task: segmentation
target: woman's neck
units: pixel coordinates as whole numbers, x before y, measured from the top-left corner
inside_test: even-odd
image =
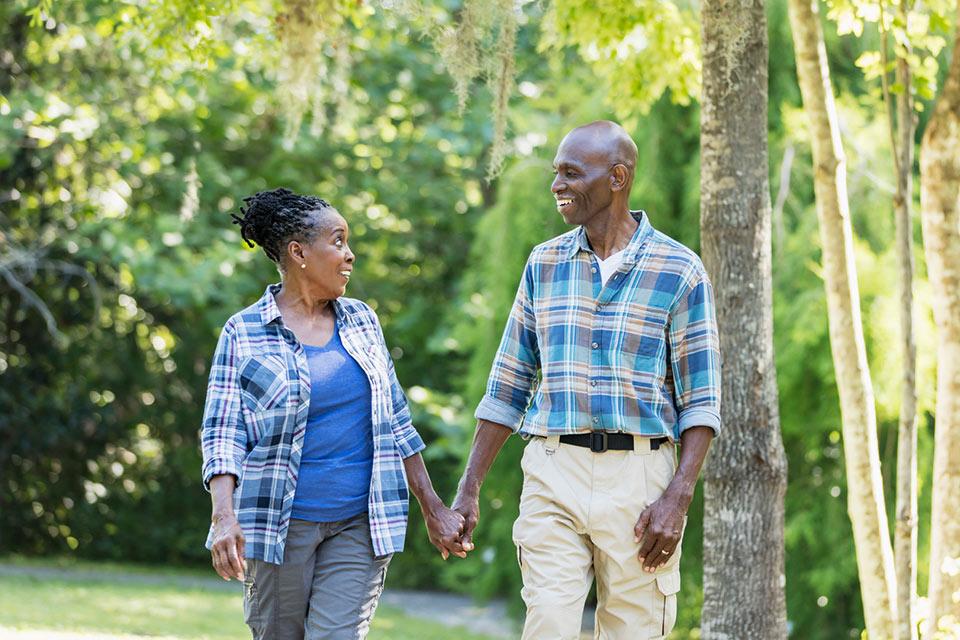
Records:
[[[275,296],[276,301],[281,312],[292,313],[298,316],[307,318],[325,316],[333,312],[330,298],[314,295],[304,283],[300,283],[293,279],[284,279],[280,289]]]

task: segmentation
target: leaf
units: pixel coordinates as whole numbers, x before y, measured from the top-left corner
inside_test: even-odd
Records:
[[[878,66],[881,62],[881,56],[879,52],[875,51],[866,51],[859,56],[855,62],[856,66],[862,69],[867,69]]]
[[[853,34],[858,37],[862,34],[863,28],[863,22],[857,17],[852,9],[842,9],[833,13],[833,17],[837,24],[837,31],[838,35],[842,35]]]
[[[874,23],[879,22],[880,18],[880,5],[871,3],[872,4],[858,4],[857,11],[858,15],[865,20]]]
[[[943,37],[935,35],[929,35],[921,40],[922,46],[928,50],[934,57],[938,56],[946,45],[946,41]]]

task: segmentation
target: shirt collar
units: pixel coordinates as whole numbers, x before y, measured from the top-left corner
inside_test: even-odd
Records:
[[[630,210],[630,215],[638,222],[638,226],[624,251],[624,263],[635,263],[643,245],[652,233],[653,229],[644,210]],[[589,243],[584,227],[581,225],[576,231],[568,248],[567,257],[572,259],[582,250],[590,253],[594,253]]]
[[[258,302],[258,307],[262,325],[267,325],[282,318],[280,311],[275,299],[275,295],[280,291],[282,283],[269,284],[264,293]],[[333,302],[333,308],[338,319],[342,322],[347,321],[344,307],[340,300],[336,299]]]

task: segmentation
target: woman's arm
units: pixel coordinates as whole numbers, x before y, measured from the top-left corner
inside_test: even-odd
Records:
[[[217,344],[210,371],[201,430],[201,447],[203,459],[202,475],[205,486],[209,488],[210,480],[215,476],[228,474],[241,477],[242,464],[247,448],[247,431],[244,424],[237,367],[238,347],[234,325],[232,319],[224,326]]]
[[[424,517],[431,543],[437,548],[445,561],[451,553],[461,558],[466,558],[466,551],[473,549],[460,544],[460,538],[464,524],[464,518],[458,513],[446,507],[435,491],[420,452],[403,459],[409,486],[417,499]]]
[[[236,343],[234,326],[231,319],[223,328],[215,352],[210,372],[201,431],[201,446],[203,457],[202,475],[204,483],[211,493],[212,505],[213,541],[211,548],[212,563],[218,574],[226,580],[232,577],[242,580],[244,576],[244,538],[233,509],[233,497],[246,448],[246,432],[243,421],[236,363],[238,349]]]
[[[245,540],[233,509],[233,495],[236,485],[236,477],[230,474],[216,475],[209,482],[212,500],[212,521],[214,529],[214,537],[211,549],[212,563],[217,573],[226,580],[234,577],[243,582],[245,575],[245,564],[243,560],[245,547]]]

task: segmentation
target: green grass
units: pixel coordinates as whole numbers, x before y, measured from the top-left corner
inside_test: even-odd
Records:
[[[79,580],[72,576],[38,576],[0,575],[0,626],[7,629],[42,630],[172,637],[185,640],[231,640],[251,637],[243,622],[240,587],[234,592],[185,585],[184,580],[210,574],[166,569],[151,571],[142,567],[82,563],[73,570],[106,572],[117,578],[99,577]],[[373,623],[370,640],[446,640],[455,636],[459,640],[487,640],[485,636],[472,634],[463,629],[453,629],[428,621],[409,617],[395,609],[379,607]],[[40,568],[62,568],[62,563],[15,560],[9,564]],[[148,576],[156,581],[155,585],[123,580],[125,575]]]

